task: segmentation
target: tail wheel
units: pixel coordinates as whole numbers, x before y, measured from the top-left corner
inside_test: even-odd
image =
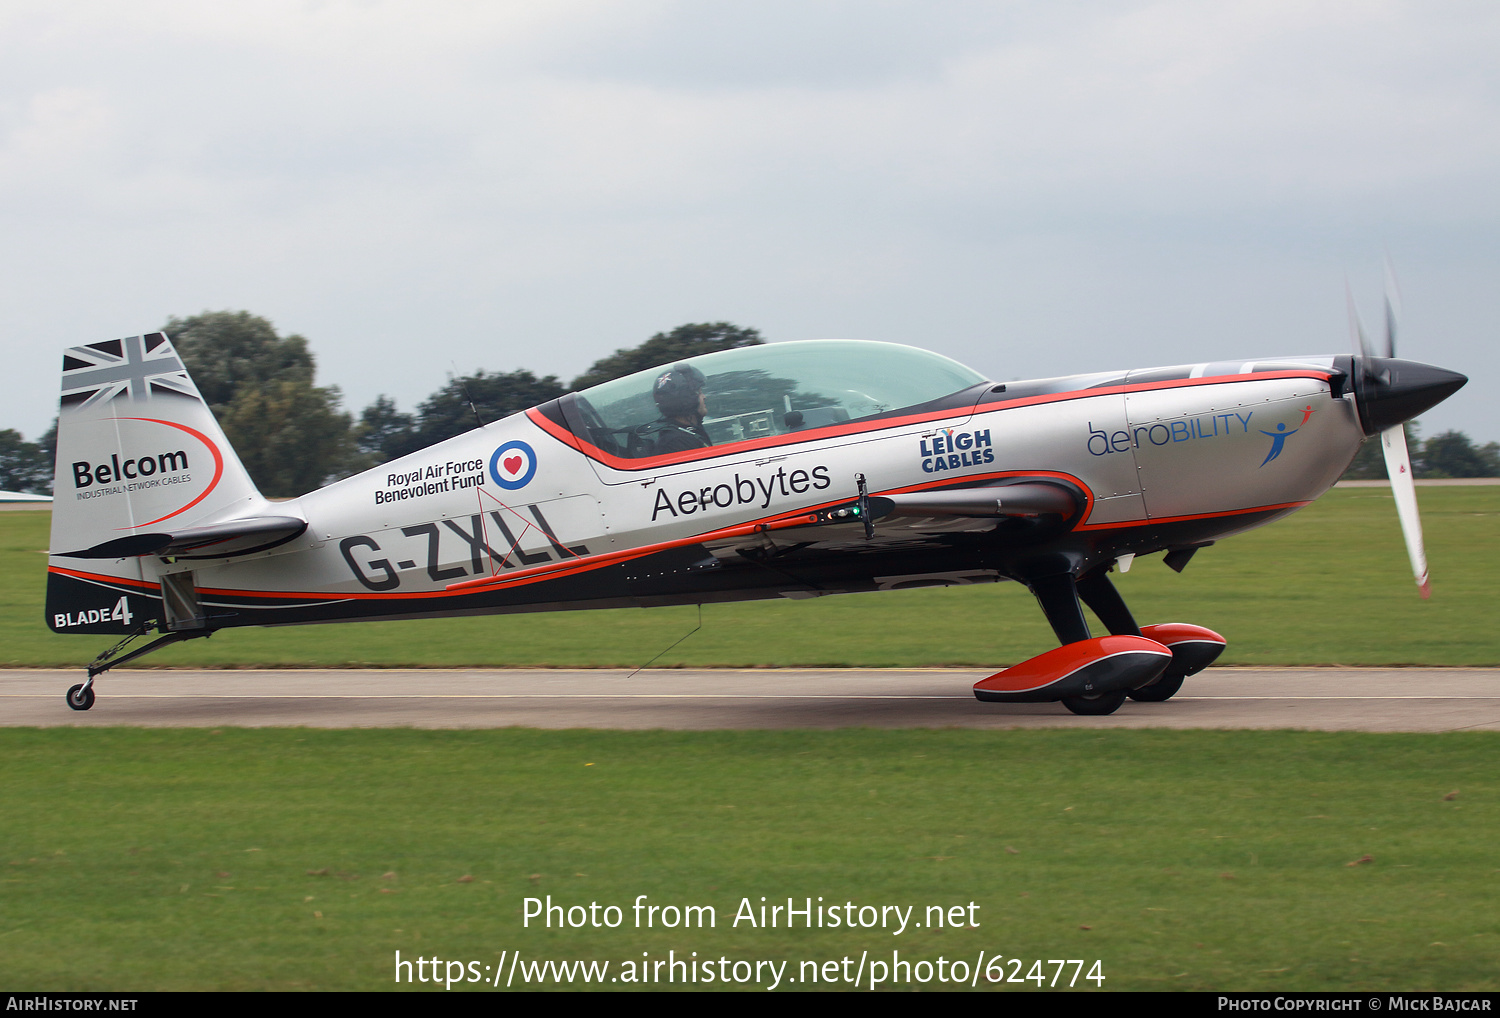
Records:
[[[1169,699],[1179,691],[1184,681],[1184,675],[1164,676],[1151,684],[1129,692],[1129,697],[1135,700],[1145,702],[1163,702]]]
[[[1087,696],[1072,696],[1062,698],[1061,703],[1075,714],[1086,716],[1100,716],[1113,714],[1124,702],[1128,693],[1124,691],[1116,691]]]
[[[70,708],[77,711],[88,711],[95,703],[95,694],[90,685],[78,684],[69,689],[66,696],[67,703]]]

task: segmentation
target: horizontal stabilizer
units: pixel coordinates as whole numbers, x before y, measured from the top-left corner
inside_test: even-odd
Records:
[[[904,493],[879,496],[879,501],[892,503],[889,515],[908,516],[944,516],[989,517],[1026,516],[1053,514],[1070,517],[1080,509],[1073,495],[1061,486],[1045,483],[1020,483],[1015,484]]]
[[[232,521],[220,524],[161,532],[137,534],[108,541],[83,550],[53,553],[64,557],[94,559],[116,559],[156,555],[180,558],[218,558],[243,555],[266,550],[296,538],[307,529],[306,521],[290,516],[266,516]]]

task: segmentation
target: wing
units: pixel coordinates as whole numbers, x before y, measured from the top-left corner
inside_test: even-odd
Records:
[[[799,559],[846,553],[852,550],[893,550],[932,543],[952,534],[992,532],[1010,520],[1063,529],[1078,521],[1087,502],[1082,492],[1069,483],[1050,478],[1018,477],[991,484],[875,495],[857,500],[816,506],[800,512],[715,530],[690,537],[587,556],[462,581],[446,586],[451,591],[508,588],[577,574],[683,549],[697,549],[703,560],[766,559],[795,552]]]

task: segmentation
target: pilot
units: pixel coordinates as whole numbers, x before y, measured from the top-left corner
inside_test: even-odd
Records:
[[[655,434],[656,453],[662,454],[706,447],[713,443],[702,424],[706,413],[706,403],[703,391],[706,381],[702,372],[688,364],[680,363],[658,376],[653,387],[653,396],[662,416],[650,427]]]

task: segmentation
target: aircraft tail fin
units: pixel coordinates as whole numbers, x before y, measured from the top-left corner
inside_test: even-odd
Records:
[[[208,527],[267,514],[268,506],[227,440],[166,335],[155,333],[70,348],[64,353],[50,545],[53,580],[61,570],[82,570],[139,583],[146,582],[135,545],[152,549],[163,542],[146,540],[146,536]],[[117,550],[119,556],[77,555],[78,550]],[[53,583],[49,582],[48,619],[54,618]]]

